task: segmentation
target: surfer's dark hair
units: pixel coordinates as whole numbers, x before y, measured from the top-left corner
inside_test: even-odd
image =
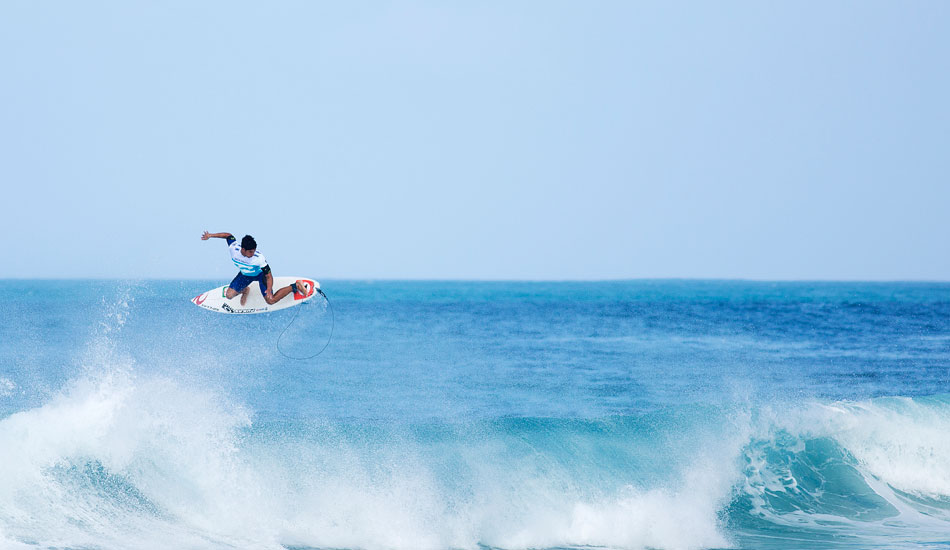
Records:
[[[242,239],[241,244],[241,248],[248,250],[256,250],[257,244],[254,238],[249,235],[245,235]]]

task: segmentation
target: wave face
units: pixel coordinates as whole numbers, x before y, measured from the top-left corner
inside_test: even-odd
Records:
[[[87,283],[76,293],[48,291],[12,304],[20,324],[4,330],[0,358],[0,546],[12,548],[356,548],[374,550],[477,548],[886,548],[946,546],[950,529],[950,395],[932,392],[936,370],[947,365],[945,288],[925,289],[880,290],[863,295],[878,313],[851,304],[852,290],[837,288],[810,301],[773,290],[695,287],[654,289],[604,288],[573,303],[564,287],[430,284],[384,285],[382,294],[352,282],[336,305],[340,327],[325,364],[301,366],[276,354],[272,341],[291,317],[244,319],[209,316],[187,303],[191,282],[119,284]],[[326,326],[321,307],[300,313],[305,331],[294,336],[300,346]],[[739,316],[744,331],[722,325],[723,309]],[[37,303],[64,299],[68,307],[40,309]],[[849,364],[829,373],[822,357]],[[902,314],[915,326],[908,336],[900,330]],[[183,307],[166,297],[178,290],[186,297]],[[885,395],[888,384],[904,395]]]

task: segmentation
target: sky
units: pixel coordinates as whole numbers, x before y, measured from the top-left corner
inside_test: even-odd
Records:
[[[530,279],[728,278],[790,280],[950,280],[950,3],[941,1],[733,2],[535,1],[405,2],[83,1],[0,0],[0,176],[4,206],[0,222],[7,252],[0,278],[230,278],[235,271],[222,242],[201,242],[203,230],[253,235],[276,274],[331,279]]]

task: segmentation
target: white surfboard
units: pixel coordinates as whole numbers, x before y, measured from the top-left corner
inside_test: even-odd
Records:
[[[294,277],[274,277],[273,281],[272,290],[274,292],[297,281],[301,280],[309,285],[309,293],[305,295],[299,293],[290,293],[275,304],[267,304],[256,281],[251,282],[249,293],[245,304],[241,304],[240,294],[231,299],[226,298],[227,285],[210,290],[195,297],[190,301],[202,308],[221,313],[246,314],[255,314],[276,311],[301,304],[311,299],[317,294],[320,287],[319,283],[310,279]]]

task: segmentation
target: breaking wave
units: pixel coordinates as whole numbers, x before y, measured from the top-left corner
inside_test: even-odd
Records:
[[[220,395],[166,378],[137,376],[131,368],[112,368],[99,375],[83,374],[41,406],[0,419],[0,535],[12,544],[55,547],[154,548],[173,540],[176,546],[194,548],[432,548],[605,546],[623,548],[700,548],[732,546],[744,536],[840,536],[845,531],[899,539],[903,531],[946,533],[950,526],[950,402],[945,398],[886,398],[869,401],[690,409],[592,420],[506,418],[487,421],[398,425],[391,422],[255,422],[253,413]]]

